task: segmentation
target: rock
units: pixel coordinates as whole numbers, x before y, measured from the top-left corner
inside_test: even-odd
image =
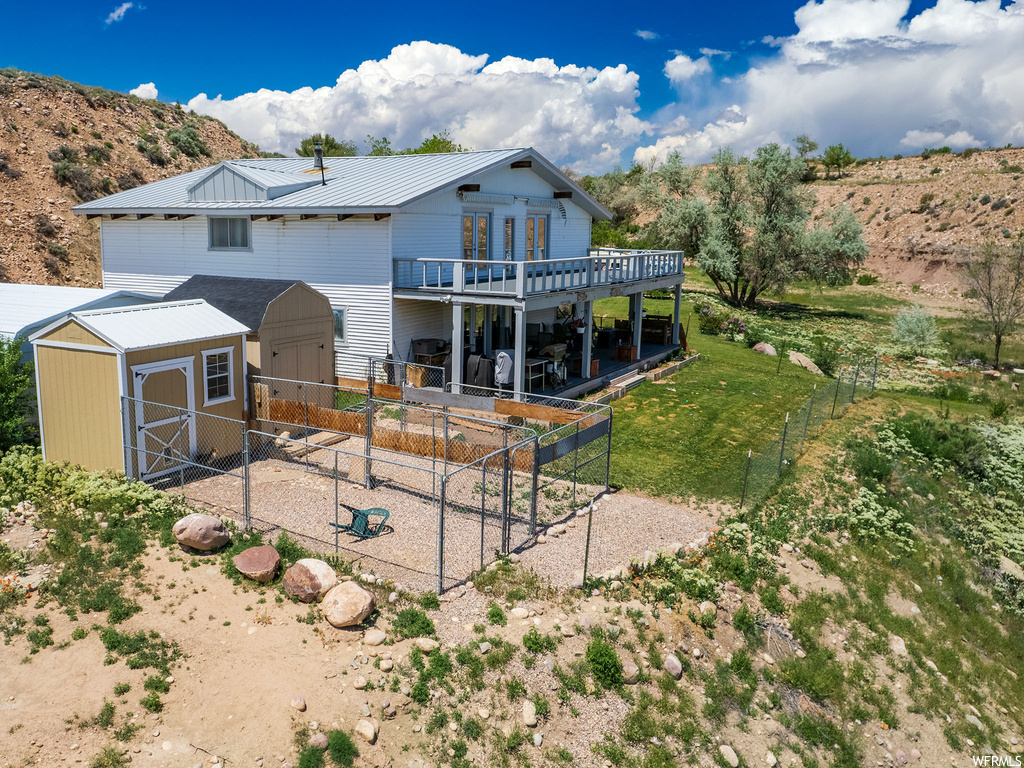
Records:
[[[700,648],[695,647],[692,651],[692,654],[693,658],[697,659],[701,658],[702,654],[702,652]]]
[[[380,629],[372,628],[365,632],[363,640],[364,644],[368,646],[380,646],[386,639],[386,633]]]
[[[710,614],[713,616],[717,616],[717,608],[715,604],[709,601],[703,601],[698,607],[700,614]]]
[[[765,754],[765,761],[769,768],[774,768],[777,764],[777,759],[775,755],[770,751]]]
[[[735,751],[731,746],[722,744],[719,748],[719,752],[728,764],[733,768],[738,768],[739,763],[739,759]]]
[[[903,765],[907,764],[908,760],[906,753],[901,749],[897,749],[895,752],[895,757],[896,761]]]
[[[380,670],[384,672],[388,672],[392,670],[394,666],[394,662],[389,659],[382,659],[380,665]]]
[[[359,720],[354,729],[356,734],[369,744],[374,744],[377,737],[377,733],[372,723],[365,719]]]
[[[523,721],[526,726],[531,727],[535,727],[537,723],[536,705],[531,701],[526,699],[523,704],[522,711]]]
[[[934,672],[938,673],[938,669],[935,663],[929,659],[924,659],[924,662],[927,667]]]
[[[266,545],[247,549],[232,558],[232,562],[239,572],[245,576],[258,582],[265,583],[273,580],[280,562],[280,556],[274,547]]]
[[[789,353],[789,358],[791,362],[804,368],[809,371],[818,375],[824,376],[824,374],[813,361],[804,354],[791,350]]]
[[[910,751],[911,758],[919,761],[922,756],[921,752],[915,748]]]
[[[394,604],[399,598],[398,593],[393,591],[389,595],[388,600],[389,604]]]
[[[509,611],[509,616],[512,618],[521,620],[529,617],[529,611],[525,608],[518,606]]]
[[[905,657],[908,655],[905,642],[901,637],[893,635],[890,641],[890,649],[896,656]]]
[[[306,702],[302,696],[294,696],[290,703],[291,707],[301,712],[306,710]]]
[[[980,730],[984,731],[984,726],[978,717],[972,714],[969,714],[964,717],[966,721]]]
[[[636,664],[631,661],[625,661],[622,670],[623,676],[623,680],[626,685],[634,685],[638,682],[639,674],[639,669]]]
[[[765,663],[769,665],[774,665],[775,661],[774,657],[767,653],[762,653],[762,658]]]
[[[535,747],[541,747],[543,743],[543,736],[540,732],[533,734],[533,743]]]
[[[353,688],[356,690],[364,690],[367,686],[367,679],[363,676],[357,676],[353,682]]]
[[[439,647],[439,642],[430,638],[419,637],[415,639],[413,644],[418,648],[425,653],[429,653],[435,650]]]
[[[771,356],[777,356],[777,351],[772,345],[765,342],[759,342],[752,348],[755,353]]]
[[[375,606],[374,595],[354,582],[344,582],[333,587],[325,596],[321,604],[321,609],[326,619],[332,626],[340,628],[361,624],[373,611]]]
[[[781,548],[785,551],[790,553],[794,551],[794,548],[792,544],[788,543],[782,543]]]
[[[174,524],[172,532],[179,544],[203,551],[208,551],[222,547],[230,541],[230,535],[223,523],[219,518],[209,515],[198,513],[193,513],[182,518]]]
[[[487,720],[490,713],[488,709],[484,708],[479,708],[478,713],[479,717],[483,720]]]
[[[308,746],[318,748],[322,750],[326,750],[328,746],[328,739],[327,735],[321,732],[312,734],[308,741]]]
[[[490,643],[486,641],[479,643],[478,649],[481,655],[486,655],[492,648]]]
[[[1000,556],[999,564],[1001,572],[1014,578],[1020,581],[1024,581],[1024,570],[1015,562],[1004,556]]]
[[[670,653],[665,656],[663,660],[664,670],[677,680],[681,678],[682,672],[682,666],[680,661],[676,655]]]
[[[574,589],[582,589],[584,586],[584,575],[582,570],[578,570],[574,572],[570,586]]]
[[[337,576],[333,568],[324,561],[311,558],[305,558],[299,560],[284,573],[283,584],[286,593],[305,603],[311,603],[322,597],[338,584]]]

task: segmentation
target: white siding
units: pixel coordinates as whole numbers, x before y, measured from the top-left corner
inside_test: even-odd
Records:
[[[452,340],[452,306],[438,302],[396,299],[394,303],[394,312],[393,351],[396,358],[407,361],[411,360],[410,346],[412,339],[427,338],[437,338]]]
[[[164,221],[155,219],[102,221],[101,230],[104,286],[165,293],[195,274],[302,280],[327,296],[333,307],[347,308],[347,343],[338,345],[338,351],[352,357],[385,356],[391,334],[390,293],[391,273],[389,223],[356,218],[340,222],[324,218],[301,221],[296,217],[252,222],[252,250],[233,252],[208,250],[207,219],[199,216],[181,221]]]
[[[406,213],[394,214],[392,218],[393,254],[399,258],[443,258],[450,259],[461,258],[461,209],[457,209],[449,215],[438,214]]]

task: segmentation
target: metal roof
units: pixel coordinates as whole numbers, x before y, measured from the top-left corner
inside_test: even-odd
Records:
[[[394,212],[424,197],[481,173],[520,160],[533,160],[532,171],[557,189],[573,191],[573,201],[597,219],[611,219],[610,213],[552,164],[530,147],[428,155],[398,155],[378,157],[324,157],[326,185],[319,184],[283,195],[272,200],[232,201],[189,201],[188,190],[212,172],[206,168],[158,181],[75,206],[72,211],[81,214],[174,214],[243,211],[250,214],[274,215],[304,213],[379,213]],[[313,173],[313,158],[287,158],[283,159],[243,159],[224,162],[230,167],[238,169],[240,173],[259,174],[262,184],[294,183],[296,176],[317,179],[319,172]]]
[[[15,337],[37,327],[44,325],[75,310],[84,310],[103,302],[123,298],[128,299],[135,298],[142,302],[156,300],[156,296],[130,291],[76,287],[26,284],[0,283],[0,336]]]
[[[32,336],[33,341],[70,318],[123,352],[132,350],[213,339],[244,334],[248,328],[201,299],[77,312],[73,312]]]

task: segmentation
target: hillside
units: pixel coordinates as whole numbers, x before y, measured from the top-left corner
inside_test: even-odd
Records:
[[[912,157],[867,162],[853,167],[843,178],[815,182],[812,186],[819,202],[818,210],[844,203],[852,209],[864,228],[864,237],[871,250],[866,268],[888,280],[900,281],[908,292],[915,283],[925,292],[948,292],[957,286],[957,246],[979,245],[987,241],[1005,241],[1024,233],[1024,211],[1016,211],[1024,170],[1024,148]]]
[[[100,286],[98,226],[72,214],[70,208],[80,202],[232,158],[255,155],[260,149],[237,136],[219,121],[169,104],[82,85],[57,78],[6,69],[0,71],[0,281]]]

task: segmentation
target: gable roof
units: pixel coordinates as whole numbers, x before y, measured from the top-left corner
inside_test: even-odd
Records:
[[[176,301],[194,299],[202,299],[248,328],[249,332],[257,332],[261,326],[269,304],[295,285],[305,285],[301,281],[230,277],[207,275],[195,275],[165,295],[164,301]]]
[[[596,219],[609,220],[611,214],[556,167],[530,147],[428,155],[398,155],[378,157],[324,157],[326,186],[318,183],[281,194],[273,199],[221,200],[192,200],[189,193],[215,172],[205,168],[158,181],[75,206],[72,210],[80,214],[200,214],[244,212],[250,215],[388,213],[397,212],[416,201],[478,175],[519,161],[530,160],[532,171],[557,190],[571,192],[573,202]],[[286,158],[282,159],[246,159],[227,161],[217,166],[247,177],[256,185],[265,189],[298,185],[300,179],[320,180],[319,170],[314,171],[312,158]]]
[[[105,302],[125,300],[119,303],[127,304],[134,300],[141,302],[155,301],[158,297],[149,294],[121,290],[27,284],[0,283],[0,336],[15,337],[36,327],[46,325],[74,310],[85,310]]]
[[[72,312],[31,336],[33,342],[69,320],[75,321],[122,352],[168,345],[208,340],[244,334],[248,328],[202,300],[192,300],[76,312]]]

